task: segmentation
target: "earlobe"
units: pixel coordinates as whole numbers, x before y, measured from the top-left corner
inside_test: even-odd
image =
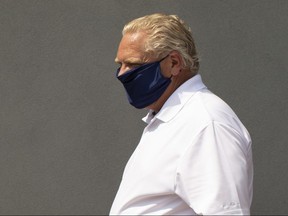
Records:
[[[179,69],[175,68],[174,69],[172,68],[171,72],[171,76],[177,76],[181,71],[181,69],[177,68]]]

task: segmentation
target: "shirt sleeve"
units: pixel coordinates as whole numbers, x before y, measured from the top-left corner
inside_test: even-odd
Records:
[[[193,142],[182,156],[178,164],[176,176],[175,191],[197,214],[211,215],[212,214],[227,215],[238,214],[249,215],[252,198],[253,165],[252,160],[251,143],[245,137],[229,126],[216,122],[210,122],[193,140]]]

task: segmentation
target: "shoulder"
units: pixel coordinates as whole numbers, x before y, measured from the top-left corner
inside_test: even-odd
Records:
[[[202,89],[195,94],[187,103],[183,108],[182,113],[182,118],[188,124],[195,125],[199,132],[205,128],[212,123],[215,126],[228,129],[237,133],[241,136],[245,136],[248,139],[250,139],[249,133],[241,121],[229,105],[219,97],[207,89]]]
[[[188,102],[185,108],[187,112],[194,113],[201,118],[199,121],[208,123],[213,122],[218,122],[222,124],[227,124],[233,126],[235,122],[240,122],[240,119],[238,117],[229,105],[219,97],[207,89],[203,89],[203,90],[197,92]]]

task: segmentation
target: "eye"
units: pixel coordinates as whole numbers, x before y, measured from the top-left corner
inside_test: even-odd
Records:
[[[115,62],[118,63],[119,66],[118,69],[119,67],[121,71],[128,71],[136,68],[144,64],[145,63],[139,62]]]
[[[127,67],[131,68],[135,68],[140,66],[144,64],[142,63],[131,63],[127,64]]]
[[[129,65],[130,68],[134,68],[139,66],[139,64],[133,64]]]

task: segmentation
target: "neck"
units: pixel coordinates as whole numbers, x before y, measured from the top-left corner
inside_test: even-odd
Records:
[[[179,73],[179,76],[172,76],[170,85],[169,85],[165,91],[158,100],[149,106],[147,107],[150,109],[156,112],[160,111],[160,110],[168,99],[176,90],[176,89],[189,79],[193,77],[196,74],[193,74],[189,71],[188,71],[185,70],[181,71],[181,76]]]

